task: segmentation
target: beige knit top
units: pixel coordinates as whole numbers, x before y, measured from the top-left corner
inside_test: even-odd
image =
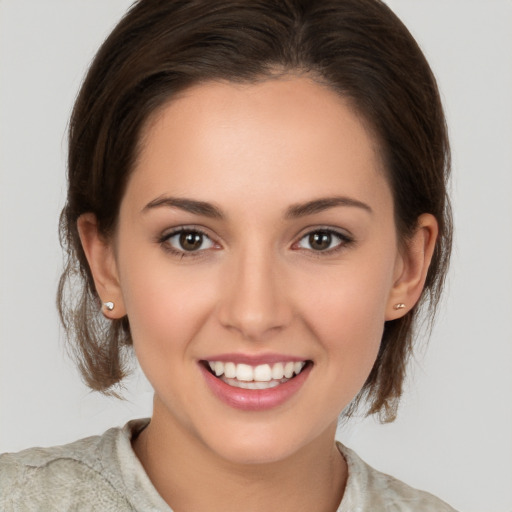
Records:
[[[112,428],[102,435],[85,438],[67,445],[49,448],[33,448],[14,454],[0,455],[0,512],[59,511],[81,511],[126,512],[130,511],[159,512],[172,512],[153,486],[131,447],[131,439],[147,425],[148,419],[130,421],[122,428]],[[344,496],[336,512],[406,512],[455,512],[452,508],[431,494],[414,489],[399,481],[370,467],[351,450],[338,443],[340,451],[347,461],[349,474]]]

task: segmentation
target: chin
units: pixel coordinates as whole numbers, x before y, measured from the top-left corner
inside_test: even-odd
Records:
[[[261,424],[248,429],[232,429],[228,434],[225,430],[222,435],[213,439],[205,440],[210,449],[223,459],[233,464],[242,465],[255,465],[274,464],[297,455],[310,444],[314,441],[308,433],[297,431],[296,427],[291,433],[289,429],[277,429]]]
[[[250,441],[243,443],[243,442],[234,444],[232,443],[228,446],[220,447],[218,453],[223,459],[233,464],[240,465],[259,465],[274,464],[285,460],[294,455],[297,451],[297,447],[286,447],[273,444],[269,445],[262,445],[254,441]]]

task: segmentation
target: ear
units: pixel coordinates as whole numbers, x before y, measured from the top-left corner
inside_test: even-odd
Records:
[[[438,224],[436,218],[430,214],[422,214],[418,219],[417,228],[412,237],[406,241],[405,247],[401,250],[395,268],[395,273],[393,286],[389,296],[386,312],[386,320],[392,320],[404,316],[417,302],[423,289],[434,250],[438,232]]]
[[[84,250],[94,281],[97,292],[102,302],[102,312],[107,318],[116,319],[123,317],[126,313],[118,277],[117,265],[112,241],[106,239],[99,233],[97,220],[95,215],[91,213],[85,213],[80,216],[77,221],[77,226],[82,246]],[[104,305],[109,302],[113,303],[113,308],[109,308]]]

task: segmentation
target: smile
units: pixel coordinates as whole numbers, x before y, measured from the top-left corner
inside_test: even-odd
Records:
[[[260,411],[279,406],[290,399],[300,390],[311,371],[314,362],[308,360],[298,361],[279,361],[276,357],[273,361],[257,364],[250,364],[246,357],[244,362],[237,362],[229,359],[220,361],[216,358],[211,360],[203,360],[199,366],[204,376],[208,386],[215,396],[230,407],[250,411]]]
[[[306,361],[294,362],[277,362],[273,364],[262,364],[255,366],[242,363],[237,364],[233,362],[213,361],[208,361],[208,365],[213,373],[224,382],[231,386],[246,389],[267,389],[272,388],[287,382],[292,378],[300,373],[306,365]]]

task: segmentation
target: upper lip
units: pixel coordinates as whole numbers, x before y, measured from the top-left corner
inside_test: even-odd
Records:
[[[298,362],[307,361],[308,359],[303,357],[290,355],[272,353],[258,354],[227,353],[226,353],[222,354],[218,354],[205,357],[201,360],[209,361],[232,362],[238,364],[247,364],[253,366],[264,364],[272,364],[280,362]]]

